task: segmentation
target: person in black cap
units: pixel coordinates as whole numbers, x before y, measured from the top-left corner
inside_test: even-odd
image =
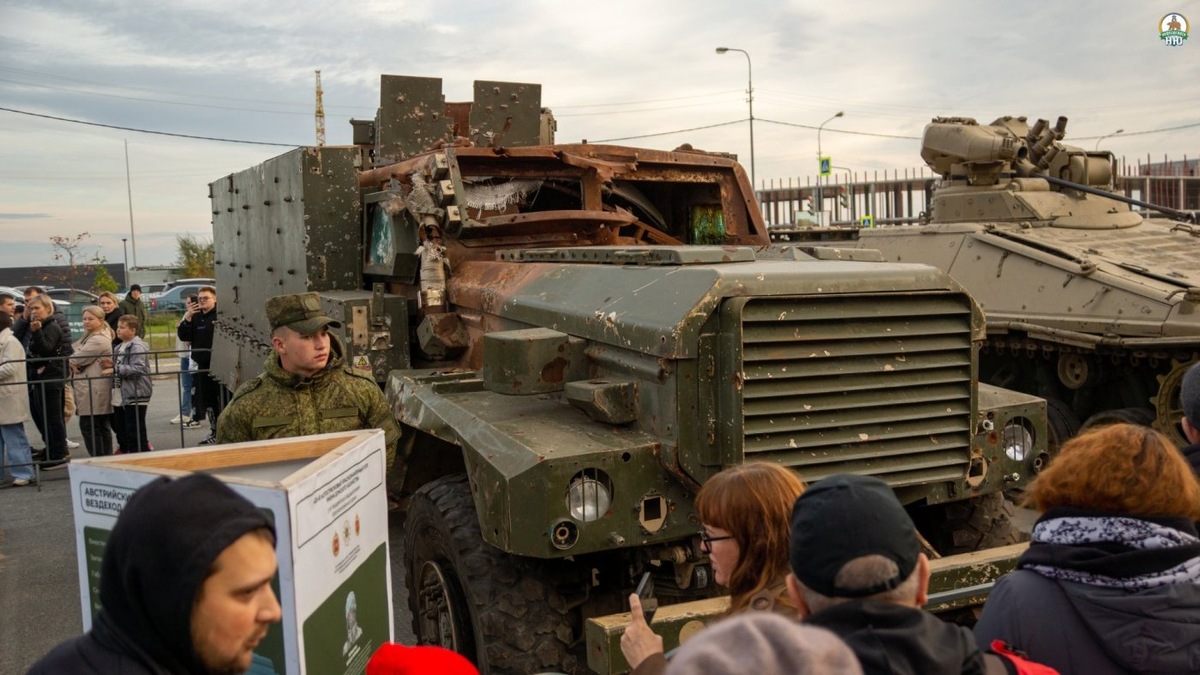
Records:
[[[872,477],[843,474],[829,477],[810,486],[794,505],[791,524],[789,595],[806,623],[830,630],[850,645],[867,675],[902,673],[931,674],[984,673],[983,657],[969,629],[943,622],[921,608],[927,600],[930,571],[928,558],[921,552],[915,526],[891,490],[883,481]]]
[[[139,489],[126,504],[106,542],[100,574],[100,609],[89,632],[55,647],[28,671],[30,675],[83,675],[120,673],[130,675],[245,673],[249,668],[254,650],[272,625],[281,619],[282,611],[270,584],[276,573],[275,531],[271,520],[258,508],[212,476],[197,473],[175,480],[160,478]]]
[[[1185,375],[1181,383],[1180,400],[1183,415],[1180,421],[1183,433],[1189,444],[1180,450],[1196,475],[1200,478],[1200,362],[1191,367]]]
[[[345,349],[340,339],[327,328],[341,328],[340,323],[326,315],[316,292],[276,296],[267,300],[265,309],[272,332],[273,353],[265,360],[263,373],[241,385],[219,419],[216,437],[218,443],[242,442],[362,429],[380,429],[385,430],[388,466],[392,467],[399,431],[380,388],[369,371],[364,372],[349,366],[344,359]]]
[[[147,327],[149,323],[147,310],[145,305],[141,299],[142,293],[141,287],[137,284],[132,284],[125,297],[117,305],[117,316],[130,315],[137,317],[139,321],[139,329],[136,337],[145,339]]]

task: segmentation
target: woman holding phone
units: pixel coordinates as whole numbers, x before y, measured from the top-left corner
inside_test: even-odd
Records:
[[[701,520],[700,549],[710,557],[715,582],[731,591],[728,615],[749,611],[772,611],[790,618],[796,618],[796,609],[789,601],[786,590],[786,578],[790,571],[789,554],[790,521],[793,505],[806,488],[796,473],[776,464],[755,462],[732,467],[719,473],[703,485],[696,498],[696,509]],[[633,616],[621,639],[622,651],[636,675],[662,672],[666,666],[662,638],[651,631],[643,615],[640,599],[634,594],[629,597]]]

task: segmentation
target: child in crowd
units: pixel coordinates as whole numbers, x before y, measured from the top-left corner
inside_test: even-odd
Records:
[[[146,426],[146,412],[153,390],[147,344],[137,334],[141,322],[135,315],[123,315],[118,320],[117,337],[121,342],[114,347],[113,363],[114,371],[114,425],[120,448],[119,452],[146,452],[150,450]]]

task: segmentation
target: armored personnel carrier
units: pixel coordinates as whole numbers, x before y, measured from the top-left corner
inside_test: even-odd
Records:
[[[1200,257],[1196,253],[1200,230],[1194,214],[1169,210],[1113,193],[1115,166],[1110,152],[1085,150],[1062,142],[1067,120],[1060,117],[1054,126],[1041,119],[1031,127],[1025,118],[1003,117],[986,126],[967,118],[937,118],[925,128],[921,156],[941,178],[923,225],[842,230],[835,238],[817,228],[804,230],[813,238],[879,250],[888,260],[930,264],[948,272],[978,300],[986,313],[987,337],[981,352],[980,376],[984,381],[1045,397],[1055,442],[1075,434],[1082,424],[1114,419],[1150,424],[1182,443],[1178,395],[1181,378],[1200,353]],[[1168,217],[1144,218],[1130,205],[1150,209]]]
[[[914,511],[933,547],[949,553],[1013,541],[1003,489],[1023,486],[1047,458],[1044,403],[1032,396],[976,383],[983,319],[977,304],[950,276],[928,265],[884,263],[876,252],[771,245],[744,170],[730,157],[687,149],[671,152],[592,144],[548,144],[538,86],[478,81],[471,104],[445,104],[438,79],[383,76],[381,106],[374,121],[356,123],[356,146],[297,149],[211,184],[220,310],[213,368],[229,387],[257,372],[270,340],[262,303],[270,294],[317,290],[331,315],[342,319],[349,360],[383,384],[404,433],[391,480],[403,503],[405,583],[418,639],[466,653],[486,672],[582,671],[583,620],[619,611],[638,577],[649,570],[664,603],[716,594],[692,499],[701,485],[722,468],[748,461],[778,462],[810,481],[838,472],[867,473],[885,479]]]

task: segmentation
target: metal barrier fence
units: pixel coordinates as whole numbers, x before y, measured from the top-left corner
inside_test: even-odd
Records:
[[[940,179],[925,168],[860,173],[834,167],[835,172],[824,178],[818,176],[781,180],[777,186],[774,181],[755,191],[766,223],[775,226],[800,225],[857,226],[862,216],[872,216],[876,225],[922,223]],[[1130,162],[1122,159],[1113,180],[1114,193],[1183,211],[1200,210],[1200,179],[1195,168],[1162,169],[1171,162],[1156,165]],[[1158,213],[1136,206],[1136,211],[1147,217],[1161,217]]]
[[[25,436],[35,453],[30,462],[9,463],[9,451],[0,454],[0,477],[11,474],[10,468],[32,467],[32,483],[40,488],[41,471],[53,467],[58,452],[63,451],[67,457],[103,456],[117,451],[133,453],[145,449],[162,450],[196,446],[215,426],[215,419],[227,401],[228,392],[218,384],[210,390],[213,395],[210,416],[194,428],[179,424],[172,429],[166,423],[176,416],[191,417],[198,405],[194,390],[200,378],[208,375],[208,369],[188,369],[182,360],[205,350],[152,350],[147,353],[153,394],[145,405],[125,406],[113,413],[81,416],[73,413],[70,421],[64,418],[68,391],[72,391],[75,410],[80,408],[80,399],[86,394],[87,409],[111,396],[117,378],[116,374],[95,376],[71,375],[70,363],[74,361],[93,360],[93,356],[46,357],[1,362],[0,369],[12,363],[26,370],[27,382],[0,382],[0,387],[22,387],[30,401],[30,421],[24,425]],[[42,378],[36,376],[38,369],[58,365],[67,376]],[[69,426],[76,426],[82,443],[76,448],[68,449]],[[42,456],[36,455],[38,435],[42,438]],[[114,421],[121,432],[114,430]],[[119,421],[113,417],[124,414]]]

